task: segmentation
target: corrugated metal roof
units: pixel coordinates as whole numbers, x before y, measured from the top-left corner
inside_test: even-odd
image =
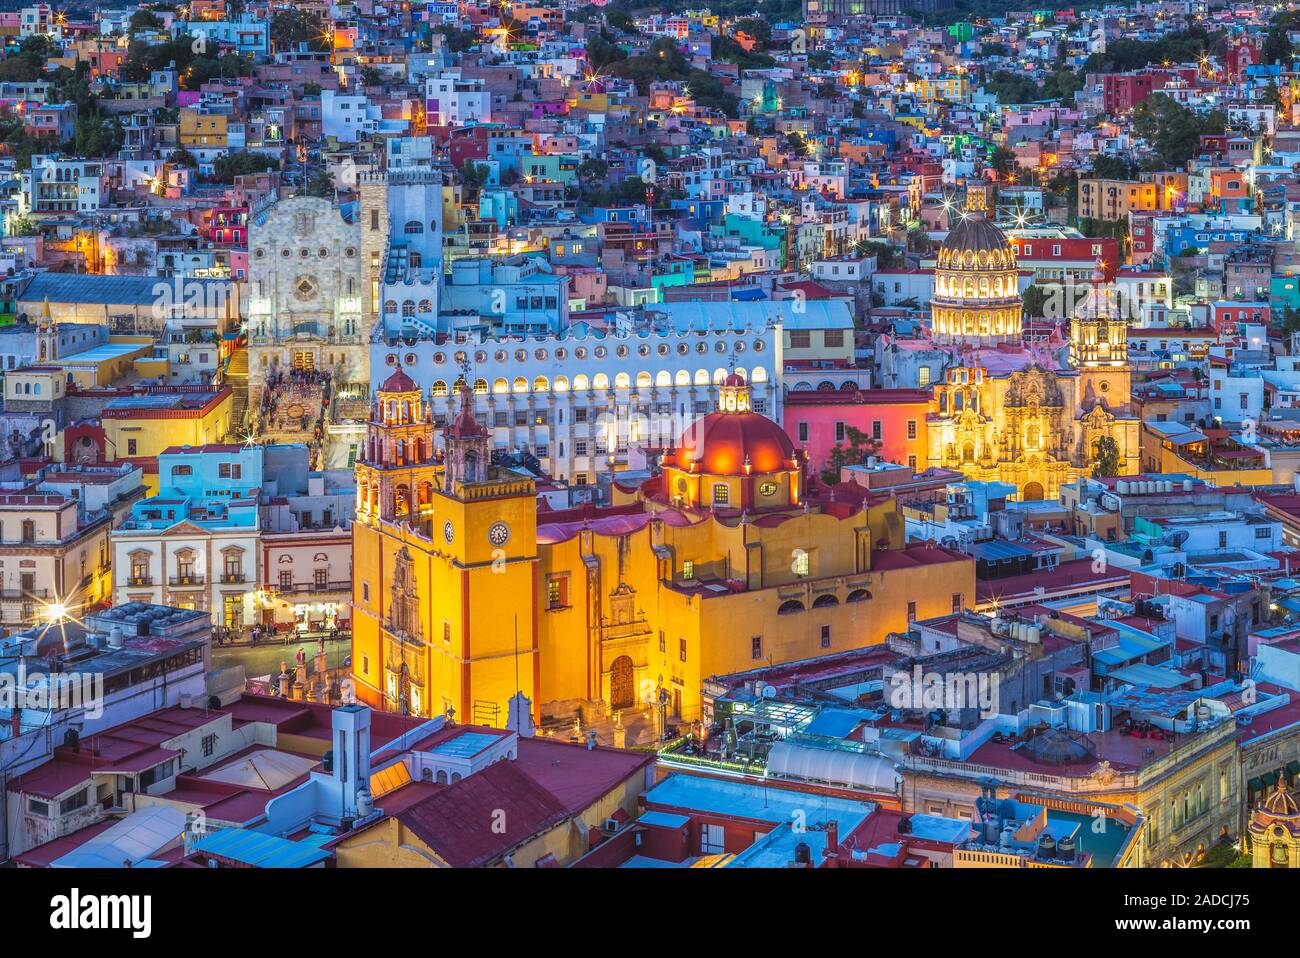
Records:
[[[160,303],[166,306],[175,298],[175,281],[155,276],[118,276],[87,274],[47,273],[36,274],[16,299],[21,303],[40,303],[47,299],[52,303],[80,303],[104,305],[127,305],[142,306]],[[228,292],[230,281],[210,279],[185,279],[185,296],[190,296],[191,282]],[[210,298],[205,288],[204,302],[222,302],[216,297]]]
[[[239,828],[227,828],[203,839],[194,846],[195,851],[206,853],[260,868],[298,868],[307,867],[329,858],[330,853],[303,843],[295,842],[272,835]]]

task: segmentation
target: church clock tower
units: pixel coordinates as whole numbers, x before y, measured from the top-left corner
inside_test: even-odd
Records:
[[[358,466],[358,520],[353,527],[354,570],[353,670],[358,698],[387,710],[430,716],[452,713],[462,721],[504,727],[511,698],[520,693],[537,704],[538,664],[534,609],[538,592],[536,490],[532,476],[491,464],[489,431],[473,416],[471,391],[462,385],[459,412],[443,431],[443,458],[439,464],[433,453],[434,422],[416,384],[400,368],[380,387],[368,431],[366,462]]]

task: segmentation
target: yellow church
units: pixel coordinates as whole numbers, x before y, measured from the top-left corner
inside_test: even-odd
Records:
[[[806,456],[777,424],[753,410],[749,385],[735,373],[720,386],[719,409],[697,420],[660,459],[661,469],[636,488],[620,488],[610,506],[540,512],[533,478],[491,463],[488,431],[476,421],[465,389],[460,412],[444,429],[444,458],[435,457],[432,413],[419,387],[399,368],[380,388],[370,416],[364,459],[359,465],[354,547],[353,679],[358,698],[377,708],[419,715],[453,714],[467,721],[503,726],[510,699],[520,691],[532,702],[538,720],[600,720],[615,712],[664,702],[673,718],[693,720],[701,714],[701,682],[711,676],[875,645],[910,621],[945,614],[974,602],[974,568],[969,557],[932,545],[907,545],[897,502],[852,485],[810,488]]]
[[[1058,329],[1048,341],[1028,347],[1023,343],[1022,308],[1014,249],[998,226],[985,216],[985,192],[973,188],[968,195],[968,207],[942,244],[937,257],[931,312],[931,339],[951,348],[955,361],[935,387],[928,424],[930,466],[959,470],[970,479],[1014,484],[1024,500],[1056,499],[1062,485],[1091,474],[1103,436],[1115,440],[1120,475],[1139,472],[1140,420],[1131,412],[1131,373],[1127,353],[1127,323],[1118,311],[1099,265],[1070,322],[1068,349]]]

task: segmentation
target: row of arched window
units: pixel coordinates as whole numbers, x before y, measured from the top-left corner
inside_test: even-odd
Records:
[[[557,376],[553,380],[545,376],[534,377],[531,382],[525,377],[516,377],[512,380],[497,378],[490,383],[484,378],[475,379],[472,389],[475,394],[541,393],[616,389],[625,390],[633,388],[634,381],[636,389],[669,388],[673,386],[707,386],[721,383],[729,374],[727,369],[717,368],[711,375],[707,369],[698,369],[693,374],[688,370],[678,370],[674,375],[663,369],[653,376],[646,370],[633,375],[624,372],[616,373],[612,380],[607,374],[599,373],[592,377],[580,373],[573,377]],[[431,387],[433,397],[444,397],[459,391],[465,380],[457,379],[450,388],[445,380],[436,380]],[[765,368],[755,367],[750,377],[743,368],[736,368],[736,372],[757,384],[766,383],[768,378]]]
[[[776,612],[781,615],[793,614],[805,611],[808,609],[801,600],[793,599],[781,604]],[[834,594],[825,594],[814,599],[810,607],[814,609],[839,606],[840,602]],[[873,597],[869,590],[863,589],[857,589],[850,592],[846,598],[845,603],[855,603],[869,600]]]

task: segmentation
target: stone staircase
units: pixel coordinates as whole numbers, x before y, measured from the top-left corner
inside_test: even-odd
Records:
[[[229,430],[229,440],[242,442],[248,431],[248,356],[247,348],[239,348],[232,354],[227,370],[227,382],[233,390],[232,401],[232,411]]]

